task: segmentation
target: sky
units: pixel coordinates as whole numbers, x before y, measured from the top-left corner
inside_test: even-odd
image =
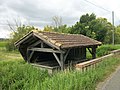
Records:
[[[53,25],[53,20],[51,19],[55,16],[61,17],[62,19],[62,24],[68,24],[66,25],[71,26],[73,25],[79,20],[81,15],[88,13],[91,14],[91,13],[95,13],[97,17],[100,17],[107,18],[109,22],[112,22],[112,11],[114,11],[115,15],[115,25],[119,25],[120,23],[120,0],[0,0],[0,38],[7,38],[9,37],[12,30],[9,29],[8,23],[13,26],[15,26],[15,20],[18,24],[31,25],[37,27],[41,29],[45,26],[48,25]]]

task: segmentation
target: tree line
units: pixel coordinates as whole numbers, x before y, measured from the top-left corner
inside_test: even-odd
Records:
[[[62,24],[62,18],[56,16],[52,18],[53,20],[54,25],[52,26],[47,25],[47,26],[44,27],[43,31],[47,31],[63,33],[78,34],[82,34],[89,37],[102,42],[104,44],[112,44],[112,37],[113,29],[115,29],[115,44],[120,44],[120,25],[116,26],[116,27],[111,24],[106,18],[98,17],[98,19],[94,13],[90,14],[87,13],[87,14],[81,16],[79,20],[73,25],[71,26],[67,26],[66,24]],[[14,42],[21,38],[23,36],[27,33],[36,28],[33,27],[35,26],[26,26],[24,25],[16,28],[18,29],[12,34],[10,39],[6,47],[7,47],[8,50],[15,50],[16,48],[14,46]]]

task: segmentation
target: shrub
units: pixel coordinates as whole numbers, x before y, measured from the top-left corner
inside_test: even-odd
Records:
[[[100,46],[97,50],[97,55],[98,57],[103,56],[110,53],[112,50],[120,49],[120,45],[104,45]]]

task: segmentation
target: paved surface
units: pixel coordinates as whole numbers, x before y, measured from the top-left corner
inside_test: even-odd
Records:
[[[120,90],[120,66],[107,80],[99,85],[98,86],[96,90]]]

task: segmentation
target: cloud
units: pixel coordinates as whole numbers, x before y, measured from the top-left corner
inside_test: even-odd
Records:
[[[109,12],[103,9],[99,8],[99,6],[111,11],[113,10],[117,13],[119,12],[119,5],[120,1],[118,0],[110,0],[109,2],[105,0],[87,0],[95,4],[96,5],[89,4],[91,3],[86,2],[86,0],[4,0],[0,0],[0,30],[4,30],[8,31],[7,28],[3,28],[2,26],[4,26],[8,23],[6,23],[7,19],[11,24],[14,24],[14,19],[16,19],[22,23],[22,24],[33,25],[37,27],[41,27],[42,28],[46,25],[52,25],[52,17],[55,16],[61,16],[64,24],[70,25],[75,24],[75,22],[79,20],[80,16],[87,13],[94,13],[99,17],[104,17],[111,21],[111,12]],[[116,13],[115,19],[117,21],[116,23],[118,23],[118,19],[120,20],[119,14],[118,13],[117,15]],[[97,5],[98,7],[94,6]]]

